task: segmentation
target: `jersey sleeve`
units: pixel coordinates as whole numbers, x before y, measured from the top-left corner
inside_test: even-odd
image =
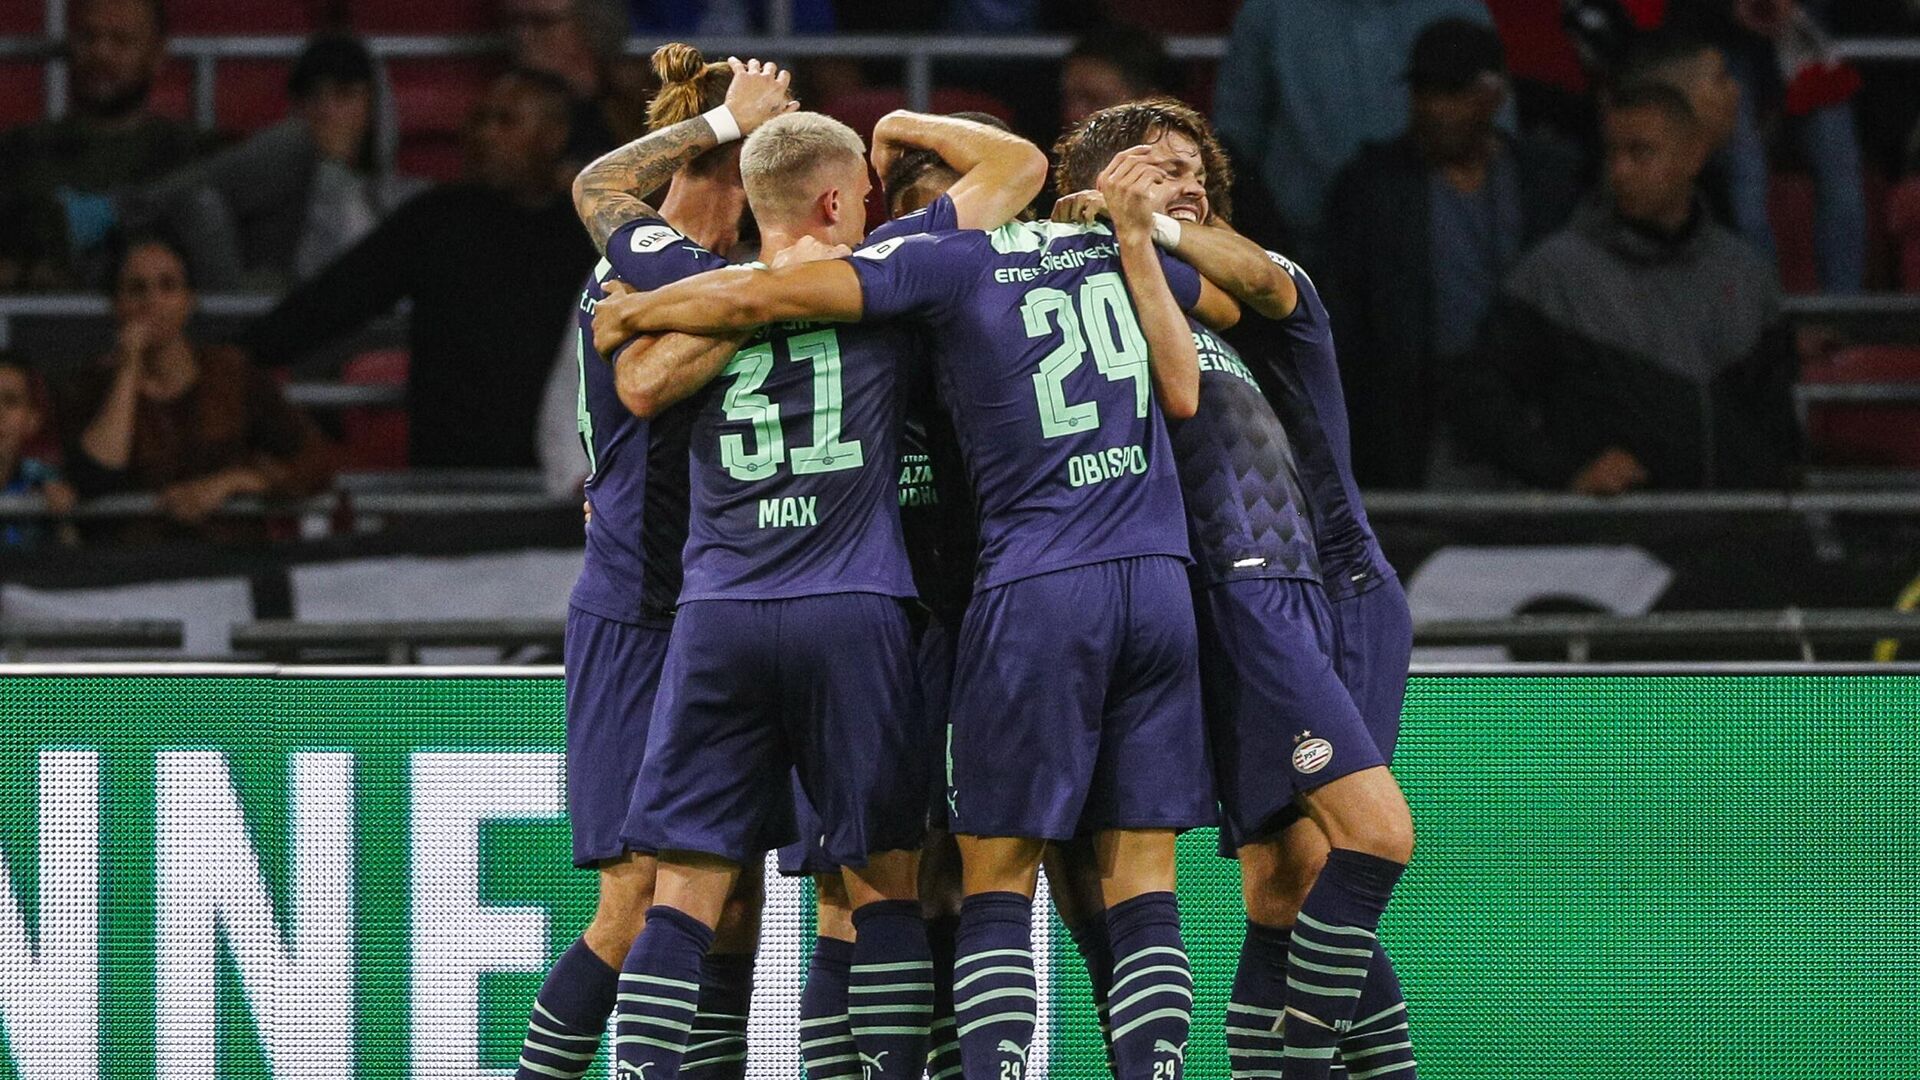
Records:
[[[854,267],[862,288],[864,318],[875,320],[911,316],[935,322],[964,303],[980,270],[974,249],[981,233],[949,232],[937,235],[926,234],[893,238],[858,250],[845,260]]]
[[[639,219],[614,232],[607,243],[606,259],[617,277],[640,291],[655,289],[696,274],[728,265],[725,261],[689,239],[659,219]]]
[[[950,196],[943,194],[926,207],[886,222],[868,236],[868,246],[905,236],[951,231],[957,228],[957,211]]]
[[[1201,293],[1201,275],[1193,267],[1162,249],[1157,249],[1165,277],[1172,293],[1182,311],[1191,312],[1198,304]]]
[[[1314,310],[1324,310],[1315,284],[1305,270],[1288,258],[1268,249],[1266,253],[1269,260],[1288,274],[1294,282],[1300,298],[1288,320],[1311,318]]]

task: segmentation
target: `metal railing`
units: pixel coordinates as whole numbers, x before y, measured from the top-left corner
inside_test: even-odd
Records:
[[[1064,36],[1022,36],[797,35],[776,33],[762,36],[695,36],[689,40],[710,55],[750,55],[778,60],[815,57],[902,61],[905,89],[910,108],[926,109],[931,101],[936,60],[1055,60],[1067,54],[1074,40]],[[192,100],[196,124],[213,127],[218,62],[229,59],[290,59],[297,56],[306,39],[290,36],[175,37],[168,42],[168,54],[193,64]],[[445,58],[493,55],[505,51],[502,38],[492,35],[376,36],[365,39],[374,55],[383,59]],[[67,96],[67,79],[56,36],[0,38],[0,59],[47,59],[46,88],[49,115],[64,115]],[[1834,42],[1840,57],[1863,63],[1920,63],[1920,38],[1846,38]],[[1226,54],[1227,38],[1214,36],[1178,36],[1165,39],[1169,55],[1180,60],[1217,60]],[[666,39],[634,36],[623,47],[629,55],[647,55]],[[55,30],[63,23],[50,16],[48,26]]]
[[[1426,620],[1415,625],[1414,640],[1421,647],[1501,646],[1563,649],[1569,663],[1588,663],[1595,649],[1700,647],[1796,649],[1804,662],[1817,661],[1819,649],[1892,640],[1920,641],[1920,613],[1873,609],[1785,610],[1777,611],[1709,611],[1658,613],[1638,616],[1596,615],[1539,615],[1476,620]],[[296,660],[316,654],[381,655],[390,663],[411,663],[422,648],[483,646],[511,650],[558,651],[565,635],[563,619],[465,619],[435,620],[319,622],[268,620],[233,624],[230,640],[234,652],[279,660]]]
[[[0,617],[0,651],[11,658],[32,650],[73,650],[120,649],[176,650],[183,646],[185,635],[183,623],[172,620],[79,620]]]

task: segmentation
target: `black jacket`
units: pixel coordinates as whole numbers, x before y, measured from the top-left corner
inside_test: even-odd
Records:
[[[1627,450],[1643,463],[1655,489],[1763,487],[1785,483],[1798,456],[1799,436],[1790,399],[1797,367],[1771,269],[1737,237],[1697,212],[1695,224],[1679,238],[1661,239],[1622,223],[1597,201],[1582,208],[1573,224],[1545,242],[1512,273],[1487,324],[1484,348],[1477,362],[1458,373],[1453,408],[1462,442],[1538,487],[1563,488],[1587,464],[1610,446]]]
[[[1352,427],[1355,474],[1363,485],[1392,488],[1424,487],[1444,374],[1438,371],[1430,346],[1434,325],[1430,243],[1429,169],[1408,135],[1390,142],[1369,144],[1344,169],[1331,190],[1327,219],[1328,252],[1323,293],[1333,322]],[[1579,157],[1554,144],[1532,140],[1507,140],[1505,147],[1517,170],[1523,227],[1521,251],[1530,247],[1564,222],[1579,197]]]

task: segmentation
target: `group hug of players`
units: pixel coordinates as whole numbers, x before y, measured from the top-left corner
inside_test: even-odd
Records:
[[[1040,1003],[1030,931],[1040,869],[1087,965],[1114,1074],[1122,1080],[1179,1080],[1194,999],[1174,891],[1176,833],[1217,823],[1223,855],[1239,859],[1248,924],[1225,1024],[1234,1078],[1409,1080],[1416,1074],[1403,998],[1375,929],[1413,849],[1410,812],[1389,770],[1412,640],[1404,595],[1372,536],[1351,474],[1345,414],[1326,312],[1307,274],[1227,227],[1229,167],[1203,117],[1169,99],[1110,107],[1062,135],[1053,221],[1022,220],[1050,171],[1045,153],[986,119],[893,113],[874,129],[871,157],[893,220],[866,235],[869,153],[857,133],[790,100],[787,74],[760,62],[714,64],[678,44],[658,51],[650,134],[592,164],[574,185],[579,214],[605,255],[581,300],[579,424],[591,467],[586,558],[566,627],[568,794],[576,863],[600,873],[595,919],[552,969],[533,1004],[518,1077],[582,1077],[609,1027],[618,1074],[648,1080],[742,1076],[764,853],[818,882],[819,912],[797,1038],[811,1080],[1022,1080]],[[728,265],[749,210],[762,263]],[[1219,335],[1243,317],[1264,334],[1246,356]],[[670,180],[657,210],[641,200]]]

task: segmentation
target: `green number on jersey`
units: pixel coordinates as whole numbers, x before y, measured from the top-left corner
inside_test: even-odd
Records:
[[[1028,292],[1021,309],[1028,338],[1039,338],[1050,334],[1049,315],[1060,331],[1062,341],[1042,359],[1033,378],[1044,439],[1094,430],[1099,426],[1098,402],[1067,403],[1063,381],[1082,365],[1090,344],[1097,369],[1111,381],[1129,379],[1134,381],[1136,419],[1148,415],[1150,393],[1148,352],[1121,275],[1110,271],[1091,275],[1079,288],[1077,302],[1060,290],[1043,286]]]
[[[842,442],[843,389],[842,358],[835,331],[826,330],[788,338],[789,360],[813,364],[813,445],[786,452],[778,404],[759,392],[775,363],[772,342],[739,351],[721,374],[736,377],[721,401],[728,420],[751,423],[755,449],[749,454],[744,434],[732,433],[720,436],[721,463],[731,476],[745,482],[767,479],[789,455],[795,475],[808,475],[862,467],[865,461],[861,441]]]

